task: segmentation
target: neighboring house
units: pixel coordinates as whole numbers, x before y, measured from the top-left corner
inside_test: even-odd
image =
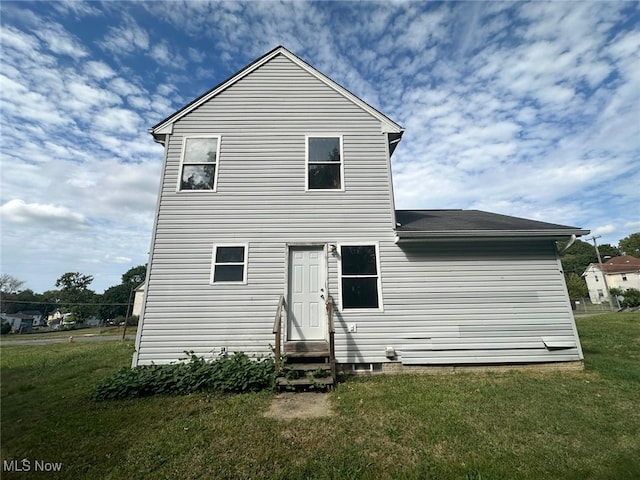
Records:
[[[631,288],[640,290],[640,258],[626,255],[606,259],[601,265],[597,263],[591,263],[582,275],[585,279],[588,289],[591,302],[598,304],[604,302],[609,302],[610,296],[605,285],[605,274],[606,276],[606,283],[609,289],[618,288],[624,291]]]
[[[144,297],[145,287],[145,283],[142,283],[135,289],[134,300],[132,311],[132,316],[140,316],[142,309],[142,305]]]
[[[17,313],[9,314],[2,314],[0,321],[0,323],[8,322],[11,326],[11,331],[14,333],[31,333],[34,322],[34,318],[30,315],[20,312]]]
[[[34,327],[38,327],[42,325],[43,323],[43,316],[42,312],[35,310],[33,311],[24,311],[18,312],[25,315],[30,316],[33,318],[33,325]]]
[[[57,310],[47,316],[47,326],[52,327],[59,325],[63,323],[67,323],[72,316],[72,313],[63,313],[59,310]]]
[[[285,305],[282,338],[286,352],[288,344],[311,348],[330,339],[327,302],[335,320],[335,359],[345,368],[398,372],[406,365],[510,364],[582,361],[582,355],[555,241],[589,233],[578,228],[472,210],[395,210],[390,159],[404,132],[402,127],[282,47],[278,47],[150,129],[154,139],[165,147],[161,186],[155,220],[141,321],[132,365],[169,363],[184,358],[186,350],[211,359],[223,351],[268,355],[274,342],[274,320],[280,301]]]

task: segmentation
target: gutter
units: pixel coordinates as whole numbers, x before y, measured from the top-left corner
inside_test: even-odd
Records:
[[[588,234],[590,231],[570,229],[572,230],[553,229],[555,230],[459,230],[437,231],[395,231],[395,238],[396,243],[403,241],[455,240],[453,239],[466,240],[472,239],[477,240],[489,240],[507,238],[515,239],[520,238],[525,240],[531,238],[558,239],[571,238]]]

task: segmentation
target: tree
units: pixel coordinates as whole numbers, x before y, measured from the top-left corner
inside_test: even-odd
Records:
[[[640,258],[640,232],[630,234],[630,235],[624,238],[619,241],[619,248],[623,251],[625,255],[628,255]]]
[[[122,275],[122,284],[128,284],[135,283],[136,287],[146,279],[146,273],[147,265],[140,265],[130,269]]]
[[[129,300],[131,299],[133,289],[137,287],[145,280],[146,274],[146,265],[140,265],[130,269],[122,275],[122,280],[121,284],[108,288],[100,297],[100,301],[101,305],[98,312],[98,316],[103,320],[119,317],[125,317],[128,313]]]
[[[12,275],[8,274],[0,274],[0,293],[5,294],[16,293],[23,286],[25,282],[20,280]]]
[[[90,304],[95,301],[95,293],[87,287],[93,282],[93,276],[89,275],[84,275],[79,272],[69,272],[62,275],[56,282],[56,287],[61,287],[60,294],[62,307],[69,312],[79,321],[83,321],[95,314],[96,310],[95,306]]]
[[[584,272],[590,263],[597,263],[597,257],[593,245],[577,239],[570,248],[563,252],[564,246],[562,245],[558,245],[559,250],[562,252],[561,257],[562,266],[567,280],[569,274],[573,273],[580,275]]]
[[[598,246],[603,262],[605,261],[605,257],[616,257],[622,254],[621,250],[617,247],[609,244],[603,244]],[[595,247],[594,250],[595,252]]]
[[[591,263],[597,263],[598,261],[594,246],[591,244],[577,239],[574,244],[564,252],[564,245],[558,243],[558,249],[562,252],[561,257],[562,266],[567,280],[570,273],[574,273],[581,275]],[[621,255],[620,248],[607,244],[603,244],[598,246],[603,262],[605,257],[613,257]]]
[[[69,290],[86,290],[93,281],[94,277],[90,275],[83,275],[78,272],[70,272],[66,273],[56,280],[55,287],[62,287],[62,291]]]
[[[588,297],[588,289],[586,283],[583,278],[575,273],[570,273],[566,278],[566,282],[569,296],[572,299],[584,298]]]
[[[624,308],[628,308],[640,306],[640,290],[631,288],[624,290],[617,288],[611,288],[610,291],[611,295],[619,297],[622,295],[623,299],[620,303],[620,306]]]

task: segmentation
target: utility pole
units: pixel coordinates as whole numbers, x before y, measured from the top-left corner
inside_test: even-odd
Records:
[[[600,254],[596,240],[596,239],[601,238],[600,234],[599,236],[594,235],[590,238],[587,238],[587,240],[593,240],[594,247],[596,252],[600,270],[602,274],[606,293],[607,298],[608,296],[610,306],[613,311],[614,309],[614,305],[612,300],[613,296],[610,292],[607,279],[607,275],[603,267]],[[617,297],[615,300],[617,305]]]

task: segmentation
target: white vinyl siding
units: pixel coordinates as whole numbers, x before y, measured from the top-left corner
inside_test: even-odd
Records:
[[[475,241],[414,243],[398,244],[396,249],[381,252],[385,308],[385,314],[393,324],[396,333],[388,334],[386,325],[377,325],[371,333],[385,337],[395,348],[401,363],[412,365],[523,363],[581,360],[582,356],[563,277],[552,241]],[[561,337],[563,348],[547,348],[543,338]],[[358,333],[364,330],[358,324]]]

